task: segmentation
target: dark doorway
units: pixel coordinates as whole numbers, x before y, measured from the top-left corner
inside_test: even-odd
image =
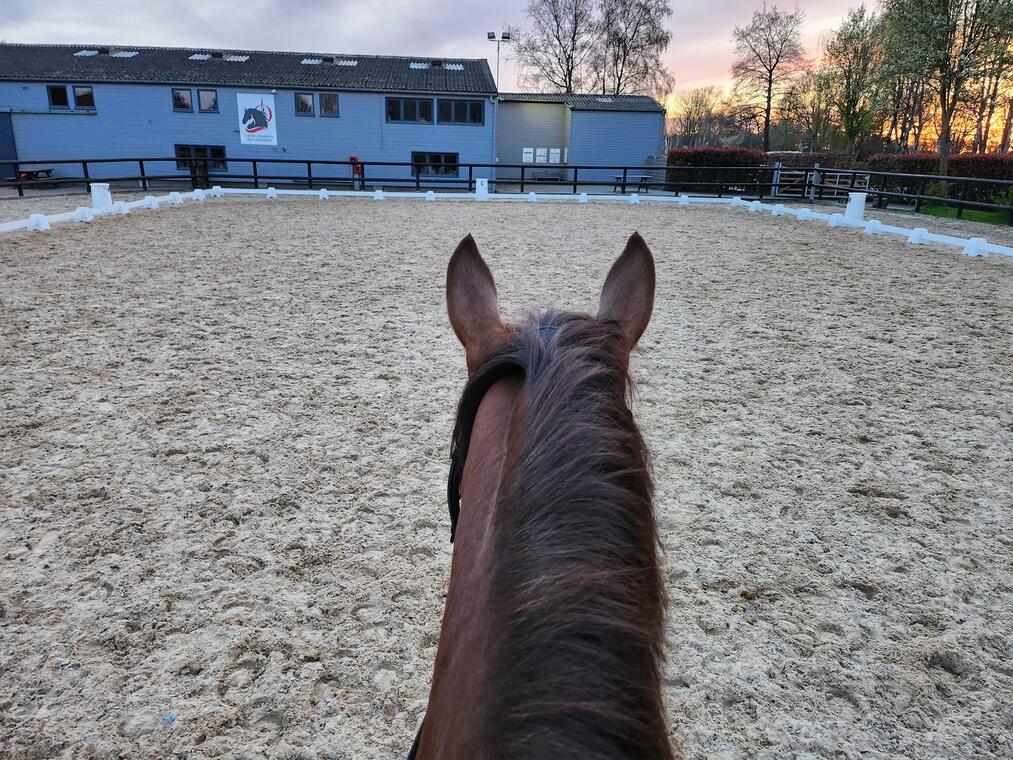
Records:
[[[8,112],[0,112],[0,179],[6,179],[14,176],[14,166],[11,162],[17,160],[17,155],[12,123],[12,114]]]

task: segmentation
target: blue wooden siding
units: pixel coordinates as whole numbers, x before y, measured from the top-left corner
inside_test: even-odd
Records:
[[[575,111],[571,112],[571,120],[568,164],[576,165],[644,166],[650,156],[656,160],[663,155],[664,135],[664,113],[658,112]],[[581,179],[602,181],[611,180],[616,171],[589,171],[579,173]]]
[[[213,87],[218,92],[218,113],[199,113],[196,86],[191,86],[194,112],[173,111],[170,85],[94,84],[95,111],[50,109],[45,83],[0,83],[0,110],[11,110],[18,157],[21,161],[135,156],[142,157],[170,157],[176,144],[224,146],[231,173],[250,173],[250,165],[238,159],[346,160],[352,154],[365,161],[409,162],[413,151],[458,153],[460,163],[490,163],[494,162],[495,108],[488,98],[484,97],[485,125],[394,124],[386,121],[384,93],[339,92],[339,118],[321,116],[318,91],[314,99],[314,116],[295,116],[295,89],[275,92],[278,146],[241,145],[240,140],[236,93],[269,93],[270,89]],[[94,177],[137,174],[136,163],[90,167]],[[259,167],[260,174],[305,174],[305,163]],[[367,168],[368,177],[411,177],[410,168]],[[319,167],[314,167],[314,176],[349,176],[349,167]],[[146,167],[151,174],[177,173],[174,162]],[[57,168],[57,174],[80,176],[80,167]],[[491,172],[476,170],[475,177],[490,176]],[[67,85],[91,83],[67,81]]]

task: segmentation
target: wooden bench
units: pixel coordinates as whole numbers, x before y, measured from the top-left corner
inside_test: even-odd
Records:
[[[623,174],[614,174],[614,183],[613,192],[618,192],[624,189],[623,186],[636,185],[638,192],[648,193],[652,176],[643,174],[637,175],[627,175],[624,182]]]

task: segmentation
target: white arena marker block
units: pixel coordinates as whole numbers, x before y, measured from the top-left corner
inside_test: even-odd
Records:
[[[480,178],[476,180],[475,199],[479,201],[485,201],[489,199],[488,182],[488,178]]]
[[[426,192],[425,196],[425,200],[428,201],[435,201],[435,193],[431,190]]]
[[[988,256],[988,251],[986,250],[987,242],[985,238],[970,238],[967,242],[963,249],[963,254],[971,256]]]
[[[865,234],[878,235],[882,234],[883,230],[882,229],[883,226],[881,220],[870,220],[865,225],[864,230]]]
[[[749,212],[758,212],[762,210],[763,206],[761,202],[757,200],[758,201],[753,201],[747,204]]]
[[[771,210],[771,216],[779,216],[784,215],[786,209],[783,204],[776,204]]]
[[[279,196],[276,188],[272,187],[268,187],[266,191],[266,199],[275,199]]]
[[[864,192],[850,192],[848,195],[848,200],[844,215],[847,220],[857,222],[864,221],[864,213],[867,194]]]
[[[537,198],[536,193],[532,192],[529,192],[527,196],[527,201],[530,202],[536,202]]]
[[[579,196],[578,202],[581,203],[588,203],[589,199],[588,198],[588,194],[586,193],[581,193]]]
[[[832,214],[830,218],[827,223],[829,227],[841,227],[845,226],[845,219],[843,215],[839,214]]]
[[[193,191],[192,195],[194,200],[202,202],[206,200],[206,195],[203,189],[198,188]]]
[[[112,208],[113,202],[108,183],[90,183],[92,203],[92,209],[105,211]]]
[[[181,194],[178,192],[170,192],[168,198],[170,204],[176,206],[183,205],[183,200]]]
[[[118,201],[113,204],[112,211],[113,215],[125,215],[129,214],[129,209],[125,202],[121,201]]]
[[[147,209],[155,209],[159,208],[159,204],[157,199],[151,195],[146,195],[143,200],[143,207]]]
[[[635,193],[630,196],[630,201],[629,201],[631,205],[639,204],[641,202],[638,194],[636,193]]]
[[[682,206],[686,206],[690,205],[689,195],[684,194],[680,194],[678,197],[678,205]]]
[[[85,207],[78,207],[74,213],[74,222],[90,222],[94,220],[94,216],[91,211],[91,210]]]
[[[224,196],[221,186],[216,185],[211,188],[209,192],[209,197],[216,198],[220,198]]]
[[[372,196],[374,200],[384,200],[384,194],[382,190],[378,188],[374,192],[373,196]]]
[[[913,244],[921,244],[927,242],[927,238],[928,230],[925,228],[916,228],[911,231],[906,241]]]
[[[812,211],[806,208],[804,208],[797,211],[796,218],[803,221],[809,221],[813,219]]]
[[[328,190],[325,188],[320,190],[319,195],[319,199],[324,200],[325,200],[329,199],[329,195]]]
[[[30,231],[46,231],[52,229],[46,215],[37,213],[29,216],[26,229]]]

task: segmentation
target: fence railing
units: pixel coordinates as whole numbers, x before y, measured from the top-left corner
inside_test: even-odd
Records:
[[[939,203],[956,208],[958,218],[966,208],[1004,212],[1013,225],[1013,181],[882,172],[856,169],[816,169],[804,171],[800,188],[797,177],[790,182],[787,176],[792,170],[778,166],[672,166],[467,163],[438,166],[411,162],[219,157],[180,158],[175,156],[21,161],[1,161],[2,165],[13,166],[13,176],[0,180],[0,188],[15,188],[20,196],[27,190],[62,185],[86,185],[97,180],[115,183],[135,182],[145,192],[154,185],[185,184],[197,189],[213,185],[264,187],[283,184],[316,188],[344,188],[356,190],[379,187],[474,190],[476,178],[488,179],[492,192],[537,189],[542,193],[576,193],[583,188],[607,188],[619,193],[659,191],[695,195],[734,195],[756,199],[784,196],[791,184],[791,195],[810,200],[840,199],[849,190],[863,190],[871,195],[877,207],[883,208],[893,201],[912,203],[917,211],[926,203]]]

